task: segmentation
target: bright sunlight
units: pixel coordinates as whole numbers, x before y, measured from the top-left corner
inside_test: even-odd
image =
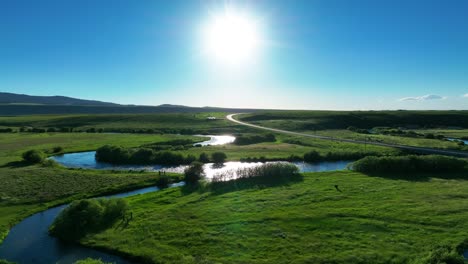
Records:
[[[206,55],[207,54],[217,61],[231,65],[238,65],[252,59],[256,54],[258,50],[260,41],[260,36],[257,21],[245,14],[239,13],[232,11],[228,11],[219,15],[215,15],[210,18],[203,28],[203,44]]]

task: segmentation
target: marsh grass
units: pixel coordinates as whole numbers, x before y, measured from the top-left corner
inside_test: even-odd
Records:
[[[216,174],[208,183],[208,190],[218,194],[232,191],[253,188],[262,188],[288,184],[296,182],[302,181],[302,176],[299,172],[298,167],[292,164],[284,163],[268,163],[257,166],[229,171]]]

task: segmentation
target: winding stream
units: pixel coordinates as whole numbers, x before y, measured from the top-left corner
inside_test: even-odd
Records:
[[[63,264],[73,263],[78,260],[90,257],[103,260],[104,262],[119,263],[125,264],[130,262],[120,257],[102,252],[75,244],[70,244],[48,235],[48,228],[56,217],[67,205],[60,205],[35,214],[25,219],[13,227],[6,238],[0,246],[0,259],[5,259],[19,263],[56,263]],[[103,196],[104,198],[127,197],[135,195],[158,191],[158,187],[148,187],[140,189],[121,193],[113,195]],[[183,185],[183,183],[176,183],[169,187],[175,187]]]
[[[77,244],[70,244],[48,235],[48,229],[56,217],[67,205],[60,205],[29,216],[11,229],[8,235],[0,246],[0,258],[19,263],[72,263],[78,260],[90,257],[100,259],[105,262],[118,263],[131,263],[129,261],[117,256],[81,246]],[[50,158],[65,166],[73,168],[92,169],[133,170],[157,171],[161,170],[171,172],[182,173],[186,166],[170,166],[152,165],[154,166],[138,165],[118,166],[107,163],[97,162],[95,159],[95,151],[73,153],[52,157]],[[341,170],[346,168],[350,161],[338,161],[334,162],[325,162],[315,163],[293,162],[299,168],[301,172],[312,172]],[[264,163],[256,162],[227,162],[221,167],[210,164],[205,164],[204,167],[207,178],[212,177],[218,173],[229,172],[233,172],[237,169],[258,166]],[[158,187],[149,187],[120,193],[114,195],[102,196],[105,198],[124,197],[158,191]],[[233,137],[213,139],[211,136],[211,140],[203,142],[204,146],[209,145],[215,145],[218,143],[225,144],[233,142]],[[181,186],[185,183],[179,183],[173,184],[169,187],[176,187]]]
[[[210,140],[199,142],[192,145],[197,146],[197,145],[201,146],[220,145],[229,144],[234,142],[235,141],[235,137],[234,136],[224,135],[219,136],[213,135],[193,135],[195,136],[206,137],[210,137]]]

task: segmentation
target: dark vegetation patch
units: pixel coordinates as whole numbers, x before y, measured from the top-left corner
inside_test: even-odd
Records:
[[[214,176],[209,184],[210,190],[216,193],[243,189],[255,187],[265,187],[281,185],[295,182],[302,181],[302,176],[299,172],[298,167],[292,164],[282,163],[271,163],[249,168],[243,168],[235,170],[236,179],[231,179],[233,172],[228,172],[220,173]]]
[[[341,151],[337,151],[329,152],[322,154],[316,151],[311,151],[307,153],[305,153],[303,157],[303,161],[308,162],[332,161],[347,160],[355,160],[360,159],[369,155],[378,156],[382,155],[382,153],[376,152],[370,152],[348,151],[345,150]]]
[[[210,112],[186,113],[135,114],[91,114],[47,115],[15,116],[8,116],[0,117],[0,126],[13,128],[22,132],[35,132],[39,133],[50,132],[77,132],[100,133],[126,133],[149,134],[181,134],[185,135],[242,132],[256,130],[237,125],[223,118],[227,113],[214,112]],[[211,120],[206,118],[214,115],[217,119]]]
[[[126,164],[149,165],[153,164],[166,165],[179,165],[190,164],[195,161],[206,163],[211,161],[215,163],[224,163],[228,156],[223,152],[214,152],[211,154],[211,158],[205,153],[201,153],[198,158],[192,154],[184,155],[183,154],[165,150],[164,151],[160,151],[145,147],[133,148],[126,148],[118,146],[106,145],[97,149],[95,156],[97,161],[115,164]]]
[[[199,162],[192,162],[192,163],[189,167],[185,169],[184,174],[184,181],[188,184],[197,184],[199,180],[201,180],[204,176],[203,163]]]
[[[12,133],[16,131],[12,128],[0,128],[0,133]]]
[[[195,142],[195,141],[188,139],[177,139],[175,140],[168,141],[162,142],[158,142],[145,145],[141,146],[146,148],[150,148],[157,151],[164,150],[186,150],[192,148]]]
[[[419,133],[412,130],[404,130],[399,128],[383,127],[377,127],[370,129],[362,129],[351,126],[346,129],[348,130],[356,133],[365,134],[377,134],[394,136],[414,138],[436,139],[441,140],[447,140],[446,136],[442,135],[436,135],[432,133]]]
[[[213,152],[211,155],[211,160],[216,164],[220,164],[224,163],[227,158],[227,155],[223,152],[219,152],[219,151],[217,152]]]
[[[285,120],[300,121],[300,125],[297,129],[309,130],[320,129],[345,129],[351,126],[362,129],[370,129],[374,127],[401,127],[424,128],[447,127],[457,127],[468,128],[468,111],[270,111],[244,115],[240,115],[239,118],[244,121],[260,121]]]
[[[292,154],[288,157],[284,158],[267,158],[263,156],[259,157],[247,157],[239,159],[242,162],[256,162],[279,161],[285,161],[294,162],[301,161],[313,163],[317,162],[330,161],[334,161],[357,160],[369,156],[378,156],[387,155],[387,153],[383,153],[375,151],[360,151],[342,150],[332,151],[323,153],[313,150],[308,152],[301,156]],[[401,154],[405,152],[401,152]]]
[[[44,161],[46,157],[45,153],[39,150],[37,150],[33,149],[35,150],[30,150],[23,153],[22,156],[23,160],[28,163],[33,164],[40,163]]]
[[[116,146],[106,145],[101,147],[96,150],[96,160],[102,162],[106,162],[114,164],[151,164],[172,165],[189,164],[197,159],[192,155],[185,156],[181,154],[168,151],[156,151],[150,148],[127,148]]]
[[[468,172],[468,162],[465,160],[451,157],[436,155],[419,156],[413,155],[406,156],[391,156],[381,157],[369,156],[352,163],[352,170],[365,173],[420,173],[424,172],[435,173],[464,172]]]
[[[83,237],[89,233],[97,232],[106,228],[114,224],[118,220],[126,216],[128,205],[124,199],[116,198],[114,199],[88,199],[76,201],[73,202],[58,215],[50,228],[50,233],[66,241],[76,241]]]
[[[240,135],[236,136],[236,138],[234,142],[234,144],[239,145],[245,145],[261,143],[266,142],[275,142],[276,140],[274,134],[269,133],[267,134],[257,134],[253,135],[249,134],[245,135]]]

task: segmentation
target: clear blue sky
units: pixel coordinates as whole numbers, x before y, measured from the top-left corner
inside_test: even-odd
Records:
[[[41,95],[60,95],[130,104],[156,105],[166,103],[202,106],[254,107],[309,109],[468,109],[468,0],[434,1],[317,0],[291,1],[168,1],[72,0],[42,1],[2,0],[0,4],[0,91]],[[262,43],[258,49],[253,63],[234,69],[218,65],[201,53],[200,28],[210,15],[222,12],[226,4],[249,14],[261,24]]]

